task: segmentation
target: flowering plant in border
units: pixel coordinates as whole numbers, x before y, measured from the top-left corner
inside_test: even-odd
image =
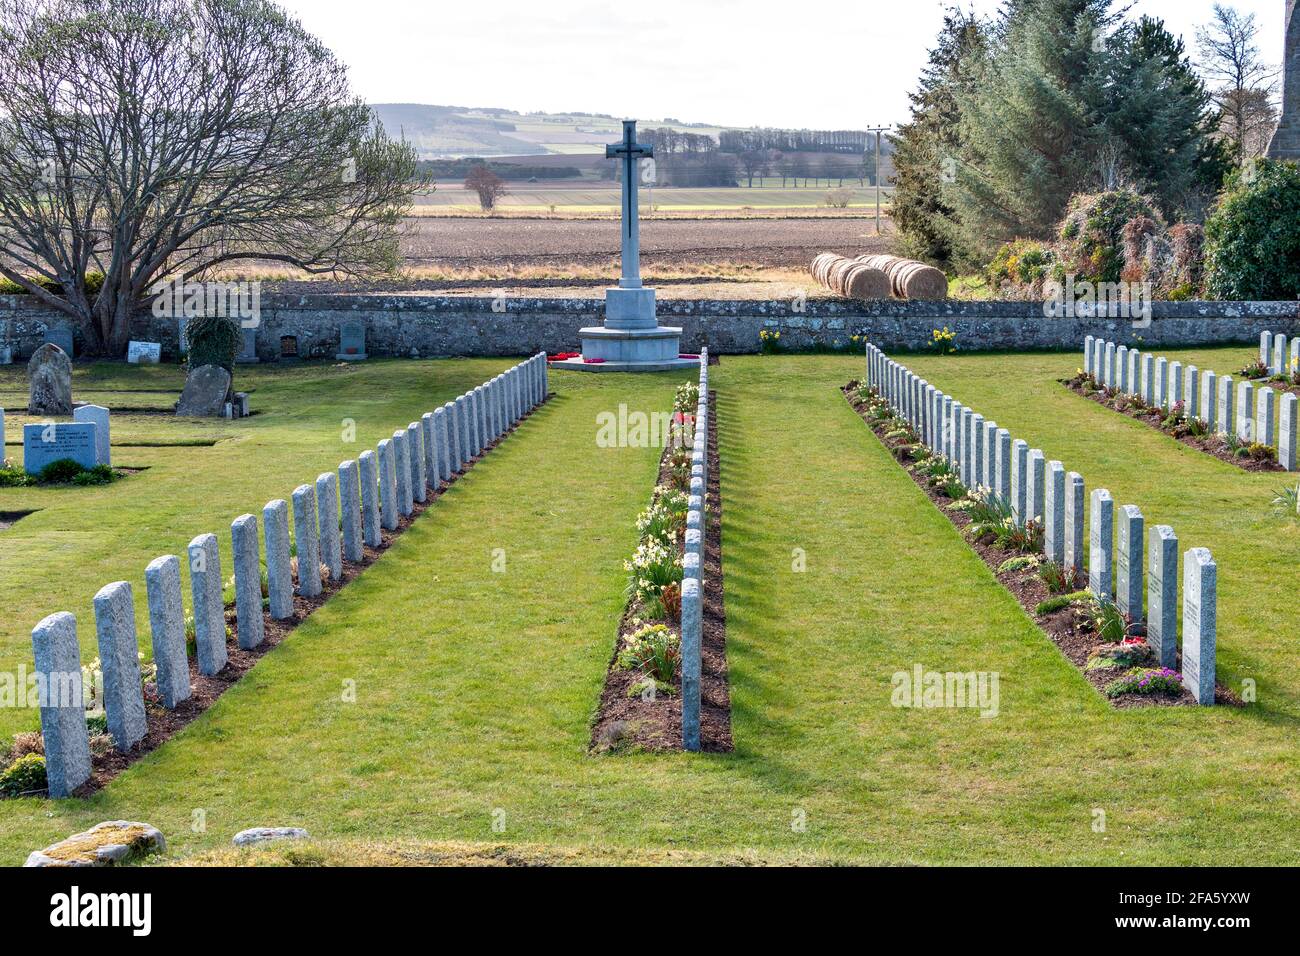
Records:
[[[1150,694],[1180,694],[1183,687],[1181,675],[1176,671],[1166,668],[1145,668],[1133,672],[1108,684],[1105,690],[1107,697],[1114,698],[1127,693]]]

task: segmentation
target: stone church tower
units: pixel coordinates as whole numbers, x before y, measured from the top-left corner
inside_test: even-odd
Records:
[[[1285,22],[1284,75],[1283,103],[1281,120],[1268,150],[1268,158],[1300,161],[1300,14],[1297,10],[1297,0],[1288,0]]]

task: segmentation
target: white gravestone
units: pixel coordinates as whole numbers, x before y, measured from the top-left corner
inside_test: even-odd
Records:
[[[1111,601],[1113,597],[1113,500],[1109,492],[1103,488],[1092,492],[1092,510],[1090,526],[1090,545],[1089,588],[1100,601]]]
[[[128,345],[127,360],[129,364],[159,364],[161,360],[161,343],[140,341],[130,341]]]
[[[1133,621],[1141,621],[1143,617],[1143,573],[1146,555],[1144,518],[1140,510],[1134,505],[1125,505],[1120,509],[1118,535],[1116,594],[1116,603],[1119,610]]]
[[[1172,528],[1158,525],[1150,536],[1147,591],[1147,643],[1153,648],[1160,666],[1172,669],[1176,663],[1177,643],[1178,540]]]
[[[1065,544],[1064,567],[1072,579],[1083,572],[1084,565],[1085,493],[1085,482],[1079,473],[1071,472],[1066,477],[1065,504]]]
[[[1188,688],[1201,706],[1213,706],[1215,694],[1217,624],[1217,567],[1208,548],[1193,548],[1186,553],[1184,576],[1182,673],[1184,686]]]
[[[97,464],[111,467],[111,451],[110,414],[109,409],[96,405],[85,405],[74,408],[73,420],[78,423],[87,423],[95,425],[96,453]]]

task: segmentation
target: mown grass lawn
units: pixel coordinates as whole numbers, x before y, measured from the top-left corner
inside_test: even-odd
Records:
[[[87,802],[0,801],[0,863],[18,863],[29,850],[104,819],[141,818],[164,829],[176,857],[219,850],[246,825],[302,825],[326,841],[461,841],[587,848],[654,861],[679,848],[730,859],[747,850],[772,859],[834,859],[899,863],[1290,863],[1297,854],[1297,681],[1285,625],[1297,531],[1266,515],[1268,483],[1193,453],[1054,384],[1078,363],[1071,355],[915,358],[916,369],[1111,491],[1216,552],[1221,568],[1221,666],[1227,679],[1257,678],[1261,703],[1246,711],[1175,709],[1115,712],[1035,627],[843,400],[837,386],[861,374],[861,360],[838,357],[727,357],[712,376],[719,403],[729,655],[735,754],[589,757],[585,747],[622,603],[622,561],[635,542],[633,518],[649,497],[657,450],[595,448],[596,415],[626,401],[631,409],[666,409],[678,377],[552,375],[557,397],[418,522],[386,556],[301,627],[200,720]],[[996,671],[1000,676],[1000,714],[892,708],[890,677],[918,663],[938,671]],[[391,363],[385,375],[423,376],[431,363]],[[351,387],[336,387],[329,401],[346,407]],[[505,549],[507,571],[491,571],[494,550]],[[346,682],[356,681],[356,703],[344,702]]]

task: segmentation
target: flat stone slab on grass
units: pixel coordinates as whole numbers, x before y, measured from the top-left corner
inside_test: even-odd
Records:
[[[304,829],[292,827],[262,827],[249,829],[239,832],[233,839],[233,844],[240,847],[253,846],[276,841],[309,839],[309,833]]]
[[[76,834],[45,849],[32,852],[23,866],[30,867],[104,867],[129,862],[151,854],[165,852],[166,844],[162,833],[156,828],[144,823],[123,821],[112,821],[99,824],[88,831]]]

